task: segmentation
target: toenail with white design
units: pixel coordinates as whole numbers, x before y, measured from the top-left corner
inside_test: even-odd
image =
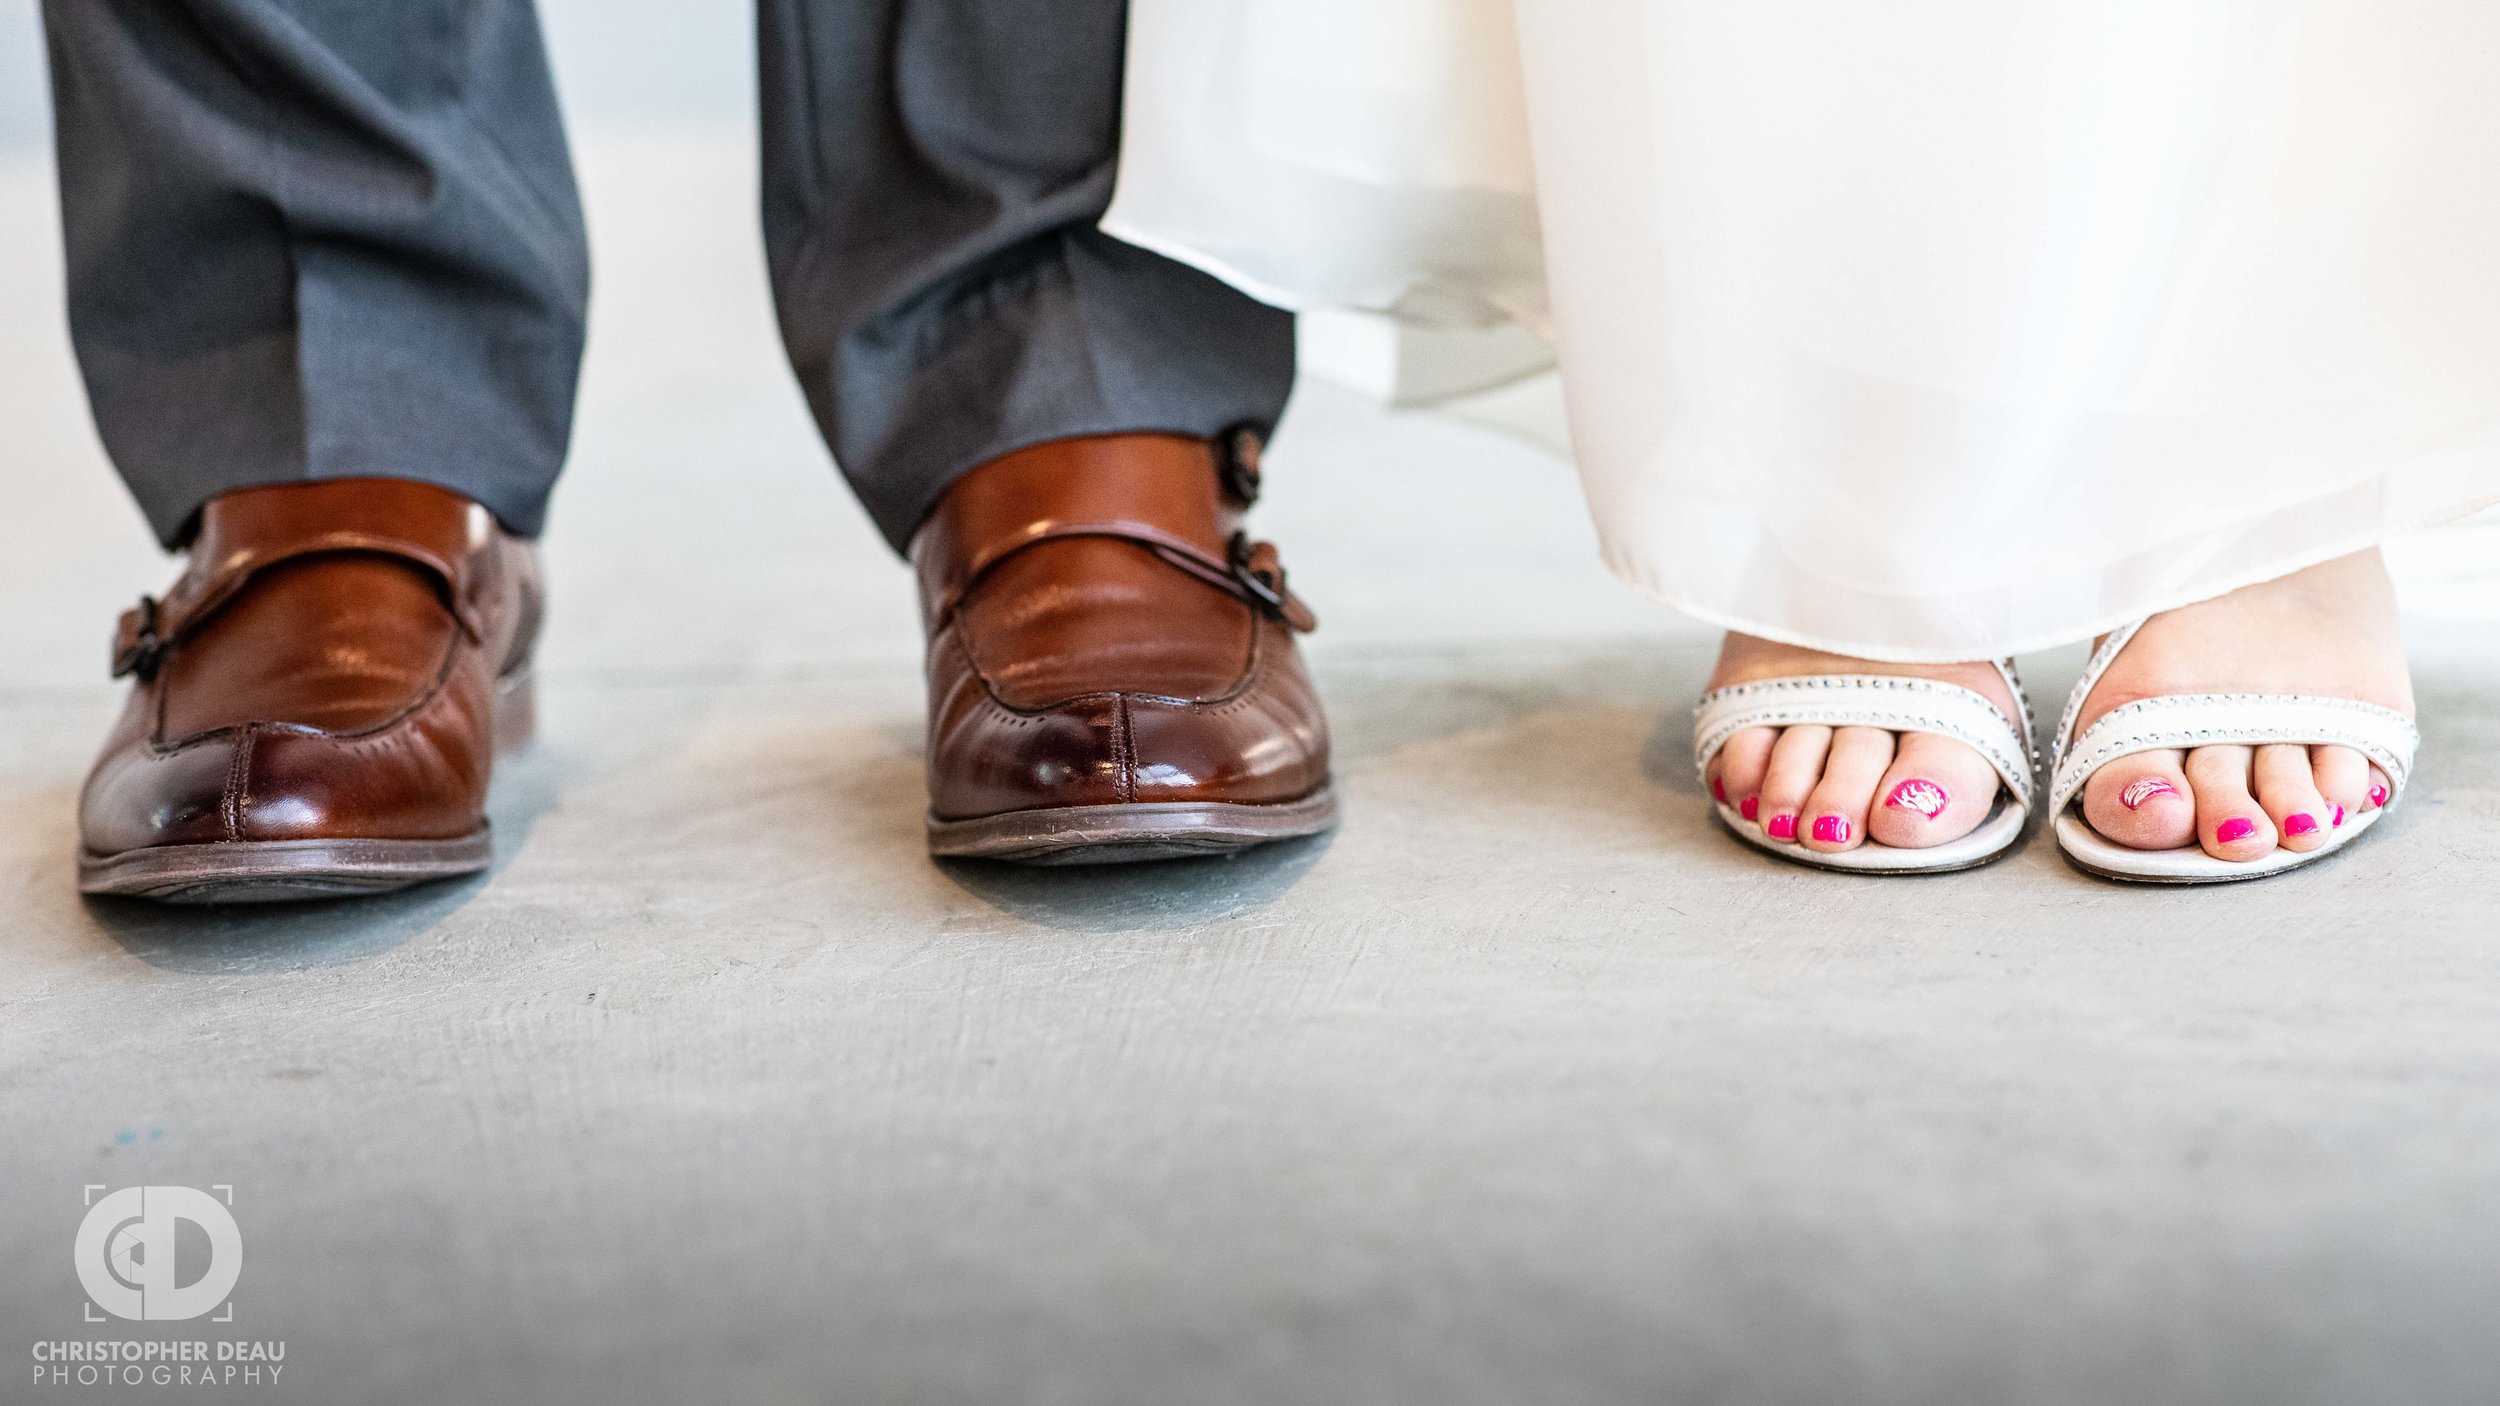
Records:
[[[2121,804],[2130,811],[2136,810],[2155,797],[2162,795],[2179,795],[2176,788],[2164,778],[2153,776],[2140,778],[2126,786],[2119,797]]]
[[[1894,789],[1885,802],[1886,807],[1913,811],[1931,820],[1941,814],[1949,805],[1949,797],[1939,784],[1923,779],[1911,779],[1901,783]]]

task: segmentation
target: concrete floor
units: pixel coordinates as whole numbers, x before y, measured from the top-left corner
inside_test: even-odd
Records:
[[[1852,880],[1778,866],[1710,832],[1684,754],[1709,638],[1642,605],[1598,572],[1567,468],[1529,440],[1309,387],[1280,440],[1264,523],[1328,622],[1314,653],[1337,723],[1349,819],[1338,836],[1229,861],[1075,874],[932,865],[918,847],[916,642],[907,582],[830,476],[770,337],[744,136],[696,98],[658,122],[591,121],[582,144],[603,280],[576,469],[558,503],[544,742],[503,778],[493,876],[363,904],[215,914],[79,901],[71,887],[72,797],[116,698],[101,669],[112,614],[168,576],[93,446],[61,328],[48,173],[0,116],[0,657],[0,1363],[0,1401],[157,1400],[173,1390],[29,1387],[32,1342],[85,1337],[283,1339],[279,1385],[177,1394],[231,1402],[968,1402],[2483,1403],[2500,1397],[2500,859],[2500,677],[2484,527],[2407,549],[2428,740],[2415,801],[2361,851],[2297,876],[2232,891],[2129,891],[2070,873],[2044,844],[1983,873],[1931,881]],[[229,1184],[249,1252],[231,1324],[85,1324],[70,1248],[87,1184]],[[0,95],[32,71],[23,18],[0,11]],[[1530,386],[1484,413],[1536,430],[1551,394]],[[592,24],[558,7],[559,56],[579,65]],[[2077,666],[2071,653],[2026,663],[2051,699]]]

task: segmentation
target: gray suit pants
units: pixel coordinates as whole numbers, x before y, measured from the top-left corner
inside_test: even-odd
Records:
[[[430,480],[483,501],[514,531],[536,534],[567,449],[590,281],[581,213],[539,28],[529,0],[46,0],[75,344],[105,445],[158,534],[175,544],[208,496],[247,485],[367,474]],[[1236,423],[1273,424],[1293,378],[1291,319],[1202,274],[1099,233],[1116,157],[1125,0],[759,0],[764,232],[785,346],[835,458],[884,534],[899,548],[953,477],[1000,452],[1057,437],[1134,429],[1209,434]]]

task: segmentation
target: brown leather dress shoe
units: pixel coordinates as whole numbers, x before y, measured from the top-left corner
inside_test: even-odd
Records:
[[[1023,449],[975,469],[950,488],[912,543],[928,635],[930,844],[933,854],[1039,863],[1100,863],[1212,854],[1326,830],[1336,818],[1324,717],[1294,640],[1316,622],[1286,587],[1274,548],[1250,543],[1239,522],[1257,492],[1257,437],[1241,431],[1212,446],[1196,439],[1150,433],[1071,439]]]
[[[484,509],[443,488],[400,480],[354,479],[240,489],[208,502],[187,568],[163,601],[146,600],[122,618],[113,670],[138,682],[81,795],[81,890],[181,902],[251,902],[373,893],[486,868],[493,854],[484,808],[495,750],[526,740],[534,721],[527,663],[541,605],[534,548],[502,531]]]

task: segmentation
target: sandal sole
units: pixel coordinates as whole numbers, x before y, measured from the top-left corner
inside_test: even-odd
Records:
[[[1735,809],[1712,802],[1710,815],[1733,838],[1758,851],[1789,863],[1828,872],[1885,877],[1913,877],[1966,872],[1998,863],[2020,849],[2029,825],[2011,799],[2001,793],[1988,819],[1970,835],[1931,850],[1897,850],[1873,844],[1829,855],[1792,842],[1771,840],[1756,823],[1743,820]],[[1965,845],[1982,850],[1967,857],[1930,857]],[[2017,817],[2009,826],[2003,818],[2010,812]]]
[[[2200,886],[2254,881],[2276,877],[2328,859],[2350,848],[2388,812],[2380,809],[2355,818],[2355,826],[2323,848],[2303,853],[2278,849],[2259,859],[2240,863],[2217,860],[2199,850],[2136,851],[2103,839],[2073,812],[2059,817],[2053,828],[2060,854],[2071,866],[2088,875],[2117,883],[2154,886]],[[2147,862],[2157,856],[2170,857],[2167,862]]]

